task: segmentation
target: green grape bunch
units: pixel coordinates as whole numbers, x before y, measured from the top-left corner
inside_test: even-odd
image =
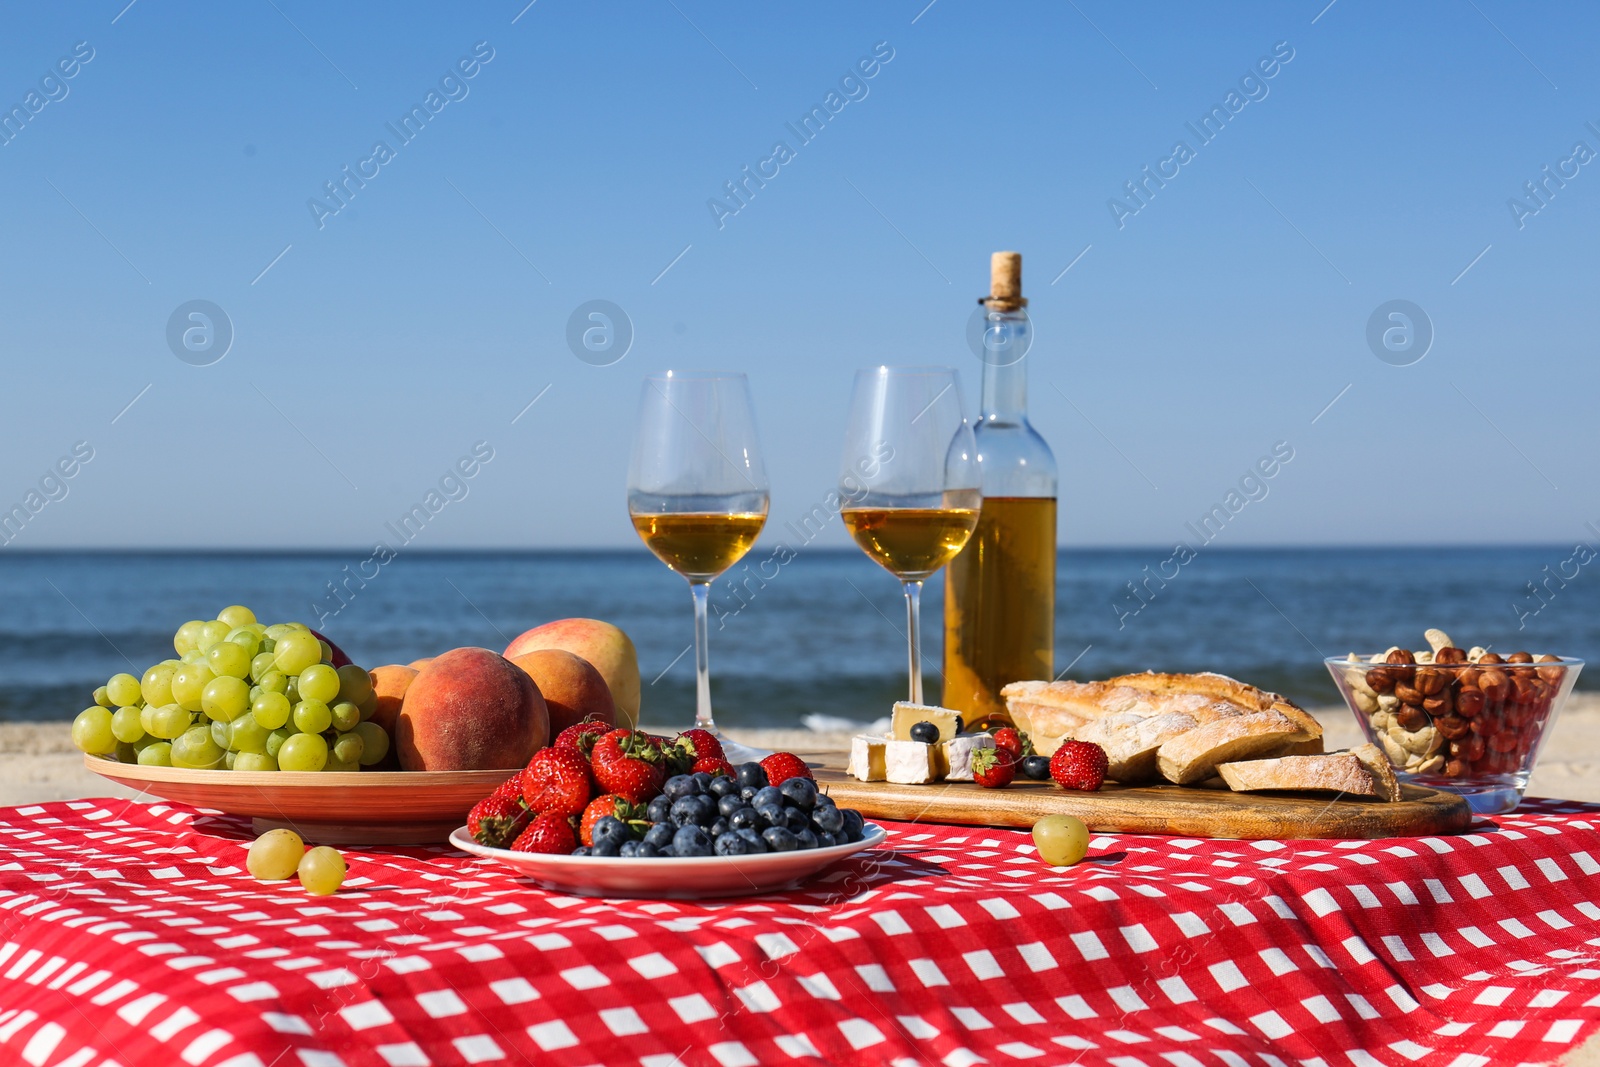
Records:
[[[141,677],[119,672],[94,691],[94,704],[75,717],[71,733],[74,746],[91,755],[124,763],[203,770],[272,771],[354,771],[379,765],[389,751],[390,739],[380,724],[371,721],[378,704],[369,673],[358,665],[332,666],[332,649],[301,622],[262,625],[248,607],[233,605],[222,609],[215,619],[186,621],[175,633],[173,643],[177,657],[152,665]]]

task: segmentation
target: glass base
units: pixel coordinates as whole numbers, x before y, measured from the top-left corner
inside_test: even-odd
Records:
[[[724,751],[725,758],[736,767],[743,763],[750,762],[758,762],[767,756],[772,755],[772,751],[756,747],[743,745],[728,738],[719,731],[718,736]]]
[[[1525,774],[1480,775],[1462,779],[1430,774],[1424,775],[1401,773],[1397,776],[1404,782],[1452,793],[1464,797],[1474,814],[1485,815],[1503,814],[1516,810],[1526,790],[1529,776]]]

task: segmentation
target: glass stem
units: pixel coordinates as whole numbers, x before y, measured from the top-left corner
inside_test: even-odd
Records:
[[[919,581],[904,581],[904,589],[907,605],[909,660],[909,698],[912,703],[923,704],[923,692],[920,647],[920,595],[923,583]]]
[[[709,648],[708,623],[709,581],[689,581],[694,602],[695,622],[696,678],[696,706],[695,727],[716,733],[712,712],[709,678]]]

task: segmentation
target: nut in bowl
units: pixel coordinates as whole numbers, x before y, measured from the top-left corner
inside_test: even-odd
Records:
[[[1403,780],[1457,793],[1480,815],[1512,811],[1521,801],[1546,731],[1568,699],[1584,662],[1573,658],[1519,651],[1504,655],[1478,647],[1464,649],[1455,645],[1446,633],[1427,630],[1428,649],[1414,651],[1396,647],[1382,653],[1329,658],[1324,661],[1366,736],[1381,748]]]

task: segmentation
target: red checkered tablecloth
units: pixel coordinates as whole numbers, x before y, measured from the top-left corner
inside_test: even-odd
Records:
[[[603,901],[540,892],[497,866],[447,849],[350,849],[347,887],[332,898],[309,898],[293,883],[259,885],[243,871],[246,825],[182,807],[102,800],[0,810],[0,1063],[53,1067],[166,1064],[194,1067],[393,1067],[490,1063],[688,1065],[847,1063],[1075,1063],[1138,1067],[1419,1064],[1459,1067],[1556,1061],[1600,1025],[1599,807],[1539,800],[1461,837],[1358,842],[1228,842],[1127,835],[1095,838],[1090,861],[1069,870],[1042,866],[1024,832],[891,823],[890,851],[867,852],[799,891],[715,902]]]

